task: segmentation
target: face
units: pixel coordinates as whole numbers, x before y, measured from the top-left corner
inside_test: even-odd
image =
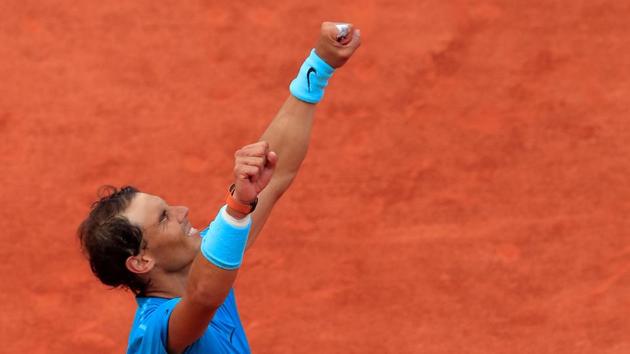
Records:
[[[188,221],[188,208],[183,206],[171,206],[159,197],[144,193],[137,193],[123,214],[133,224],[140,226],[143,232],[143,238],[147,247],[142,251],[144,256],[154,261],[154,266],[168,273],[183,271],[188,269],[198,252],[201,241],[198,232]]]

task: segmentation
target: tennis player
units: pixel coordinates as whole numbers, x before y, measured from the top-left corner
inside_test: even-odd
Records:
[[[128,343],[127,353],[250,353],[250,348],[239,317],[233,287],[245,250],[253,244],[276,203],[293,181],[306,154],[316,105],[322,98],[328,81],[336,69],[344,65],[360,45],[360,32],[348,24],[323,22],[319,39],[289,86],[291,93],[258,142],[243,147],[235,153],[234,182],[226,193],[226,203],[218,212],[209,227],[200,232],[189,223],[187,207],[170,205],[158,196],[142,192],[129,186],[118,189],[110,187],[107,194],[93,204],[89,215],[79,227],[78,235],[93,272],[106,285],[131,289],[138,304]]]

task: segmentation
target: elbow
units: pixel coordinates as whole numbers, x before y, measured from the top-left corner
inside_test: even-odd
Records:
[[[187,300],[190,303],[195,305],[195,307],[205,312],[212,312],[219,308],[227,296],[227,291],[223,297],[219,297],[217,293],[212,294],[207,292],[197,292],[193,293],[186,294]]]
[[[221,287],[213,287],[203,286],[203,284],[191,284],[187,289],[185,296],[189,302],[194,304],[199,308],[208,311],[213,311],[220,307],[229,293],[231,286]]]

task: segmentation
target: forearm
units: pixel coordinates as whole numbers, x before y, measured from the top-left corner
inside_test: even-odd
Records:
[[[186,294],[184,298],[195,303],[199,306],[211,310],[218,308],[223,302],[225,298],[228,294],[237,276],[238,269],[230,270],[223,269],[212,263],[200,253],[193,262],[187,286]]]
[[[325,21],[322,26],[319,40],[300,68],[296,77],[289,86],[291,94],[286,100],[279,111],[262,136],[261,140],[269,143],[271,150],[277,154],[278,160],[277,168],[269,185],[259,196],[257,209],[252,215],[253,221],[252,230],[247,247],[251,246],[268,218],[275,203],[289,187],[294,179],[306,155],[308,149],[316,105],[323,97],[325,88],[335,69],[343,66],[360,44],[360,35],[358,30],[353,30],[351,25],[339,25]],[[344,28],[344,34],[340,34],[341,28]]]
[[[241,264],[244,250],[251,227],[251,218],[247,216],[237,219],[231,215],[228,206],[221,209],[202,237],[199,253],[193,262],[191,269],[187,286],[186,295],[201,304],[205,304],[211,307],[222,303],[236,277],[236,273]]]
[[[186,281],[186,288],[181,300],[174,309],[169,321],[169,329],[168,344],[170,352],[179,352],[202,335],[216,310],[220,307],[229,293],[235,280],[242,260],[242,256],[250,229],[251,221],[248,217],[238,220],[233,218],[222,209],[211,224],[202,240],[200,251],[194,259]]]
[[[262,136],[260,141],[265,141],[269,143],[270,149],[278,154],[279,158],[278,165],[275,172],[269,187],[277,194],[282,194],[290,185],[307,153],[309,143],[312,129],[316,105],[301,101],[291,95],[290,94]]]

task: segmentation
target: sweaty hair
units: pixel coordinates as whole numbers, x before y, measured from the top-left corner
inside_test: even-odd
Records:
[[[100,199],[93,203],[89,215],[79,226],[78,235],[82,249],[89,261],[92,272],[98,277],[101,282],[109,286],[127,288],[137,295],[144,293],[148,284],[135,274],[129,271],[126,266],[127,258],[138,254],[144,245],[141,228],[131,224],[127,218],[122,214],[139,190],[131,186],[125,186],[119,189],[111,186],[102,186],[99,191]]]

